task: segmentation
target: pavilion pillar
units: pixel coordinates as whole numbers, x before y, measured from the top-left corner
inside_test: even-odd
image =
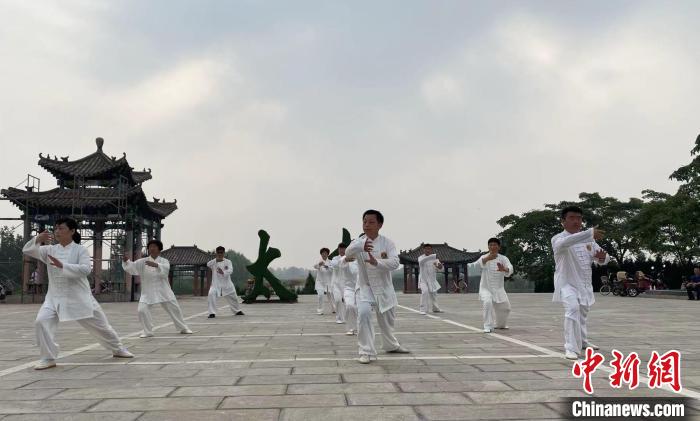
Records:
[[[206,272],[205,278],[206,276],[206,295],[208,295],[208,292],[211,286],[212,280],[212,273],[207,266],[202,266],[202,269],[205,274]],[[205,296],[204,292],[202,295]]]
[[[448,265],[444,265],[443,270],[444,268],[444,276],[445,288],[444,290],[446,293],[449,292],[449,269],[448,271],[449,266]]]
[[[168,278],[169,284],[172,290],[173,286],[174,270],[171,269],[168,274]]]
[[[193,288],[193,295],[196,296],[200,296],[200,290],[199,273],[199,269],[198,267],[194,267]]]
[[[22,290],[25,294],[29,292],[29,281],[31,277],[32,265],[35,260],[23,253],[23,263],[22,286]],[[23,240],[26,244],[30,239],[31,233],[31,225],[28,221],[26,214],[24,218],[25,220],[24,225]]]
[[[134,254],[133,249],[134,237],[133,233],[133,229],[128,229],[125,231],[124,256],[128,257],[133,260]],[[132,275],[125,271],[124,272],[124,276],[125,290],[126,294],[130,296],[130,300],[133,301],[134,299],[133,286],[133,280]]]
[[[155,239],[162,241],[161,236],[161,230],[163,225],[159,222],[161,221],[157,221],[155,224]]]
[[[104,224],[98,222],[93,228],[94,239],[93,244],[93,272],[94,288],[95,294],[100,294],[101,290],[102,274],[103,239]]]
[[[407,264],[404,264],[404,285],[403,292],[406,293],[408,292],[408,284],[409,280],[408,275],[408,269]]]

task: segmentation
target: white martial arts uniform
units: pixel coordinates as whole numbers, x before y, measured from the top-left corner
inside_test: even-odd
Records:
[[[504,286],[504,278],[513,274],[513,266],[506,256],[499,254],[496,258],[485,263],[483,261],[484,255],[478,259],[478,263],[481,269],[481,278],[479,288],[479,298],[482,302],[484,326],[484,330],[491,330],[495,327],[499,328],[503,328],[507,327],[507,321],[511,308]],[[507,270],[507,272],[498,271],[498,263],[501,263]]]
[[[108,321],[101,307],[92,295],[87,276],[92,271],[91,258],[86,247],[72,242],[65,247],[59,244],[38,246],[35,237],[25,244],[23,250],[24,254],[44,262],[47,266],[49,283],[45,300],[38,312],[35,323],[36,337],[42,360],[55,360],[59,353],[59,346],[55,342],[55,333],[59,322],[75,320],[97,339],[102,346],[114,353],[124,348],[117,334]],[[63,268],[58,268],[52,265],[48,254],[62,262]]]
[[[317,271],[315,282],[315,289],[318,295],[318,307],[317,312],[321,315],[323,312],[323,306],[324,300],[327,302],[331,311],[335,311],[330,289],[331,284],[332,272],[330,265],[331,261],[327,259],[318,262],[313,266]]]
[[[436,264],[440,263],[435,254],[427,255],[423,254],[418,257],[419,269],[419,279],[418,286],[421,290],[420,304],[419,308],[420,312],[425,313],[431,310],[434,312],[441,312],[437,303],[437,292],[441,287],[436,278]]]
[[[335,279],[334,277],[336,293],[343,299],[343,318],[342,320],[347,323],[348,331],[354,333],[357,329],[357,307],[355,295],[355,291],[357,286],[357,263],[354,261],[348,262],[346,256],[338,256],[331,261],[333,266]],[[337,311],[337,314],[342,312]]]
[[[374,343],[374,328],[371,318],[372,310],[376,315],[378,324],[382,334],[383,350],[388,351],[399,349],[400,345],[394,334],[395,314],[395,308],[398,304],[392,281],[391,272],[399,267],[399,260],[395,245],[391,240],[379,234],[372,242],[373,246],[372,255],[377,261],[377,266],[373,266],[364,260],[369,260],[369,254],[363,250],[367,237],[362,237],[353,241],[346,250],[346,256],[356,258],[358,263],[358,275],[359,295],[356,299],[358,304],[358,342],[360,355],[376,356],[376,351]]]
[[[122,266],[125,271],[131,275],[140,276],[141,293],[138,308],[138,316],[143,328],[144,335],[153,335],[153,322],[150,310],[150,307],[156,304],[160,304],[173,320],[175,328],[180,332],[189,330],[184,321],[182,313],[175,296],[169,284],[168,277],[170,265],[168,260],[160,256],[154,259],[150,256],[133,261],[122,262]],[[150,261],[158,264],[158,267],[153,267],[145,264]]]
[[[562,302],[565,309],[564,328],[565,350],[571,352],[579,354],[587,341],[587,316],[591,306],[595,301],[592,285],[592,264],[603,265],[609,263],[609,254],[601,261],[595,258],[595,253],[602,250],[594,240],[594,229],[590,229],[573,234],[564,231],[554,236],[551,241],[554,254],[555,265],[553,302]]]
[[[233,267],[232,262],[225,258],[220,262],[215,259],[210,260],[206,265],[212,270],[212,280],[208,294],[208,308],[209,314],[216,314],[217,304],[217,297],[224,297],[229,304],[232,313],[236,314],[241,310],[235,287],[230,277],[233,272]],[[218,269],[222,270],[223,274],[219,273]]]
[[[343,301],[344,297],[344,281],[342,277],[340,265],[341,260],[341,256],[335,256],[330,263],[332,275],[331,278],[331,284],[330,288],[336,313],[336,323],[345,323],[345,306]]]

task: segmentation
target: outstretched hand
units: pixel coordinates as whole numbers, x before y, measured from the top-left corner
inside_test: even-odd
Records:
[[[603,260],[606,258],[607,254],[603,249],[599,250],[594,254],[595,258],[602,261]]]
[[[364,244],[364,251],[370,253],[373,249],[373,245],[372,241],[368,238],[367,238]]]
[[[508,270],[503,263],[499,262],[497,262],[497,271],[502,272],[508,272]]]
[[[52,234],[45,230],[43,231],[37,235],[36,240],[39,243],[47,243],[51,242],[52,238]]]
[[[150,261],[146,261],[145,264],[152,267],[157,268],[159,267],[159,264],[155,262],[148,260]]]
[[[369,254],[369,260],[365,260],[365,262],[366,262],[373,266],[377,266],[378,262],[377,261],[371,253],[367,253]]]
[[[598,226],[595,226],[593,229],[593,235],[595,240],[601,240],[603,239],[605,235],[605,231],[598,228]]]
[[[61,261],[50,255],[47,255],[48,257],[51,261],[51,265],[61,269],[63,268],[63,264]]]
[[[224,273],[222,269],[221,268],[217,268],[217,273],[222,274],[220,275],[224,275]]]

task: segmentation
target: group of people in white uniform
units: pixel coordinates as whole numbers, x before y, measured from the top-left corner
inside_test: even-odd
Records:
[[[371,208],[362,215],[363,234],[349,244],[338,244],[338,256],[329,259],[330,251],[327,247],[320,250],[321,259],[313,265],[317,272],[315,287],[318,297],[317,314],[335,313],[336,323],[347,325],[346,335],[358,335],[359,362],[366,364],[378,357],[374,341],[375,333],[372,318],[374,313],[381,334],[383,350],[388,353],[410,353],[396,338],[394,331],[398,301],[394,290],[391,273],[399,267],[399,258],[394,242],[379,232],[385,222],[382,213]],[[87,249],[80,244],[77,222],[69,217],[55,220],[53,234],[44,231],[26,243],[22,252],[48,265],[49,289],[35,321],[36,338],[41,357],[35,368],[39,370],[54,367],[60,350],[54,339],[58,322],[76,320],[117,358],[132,358],[92,294],[87,276],[92,270],[91,259]],[[553,301],[562,303],[564,307],[565,358],[576,359],[585,347],[599,348],[588,340],[586,320],[594,299],[591,278],[593,264],[603,265],[608,263],[609,257],[595,241],[603,238],[604,232],[597,228],[582,230],[583,210],[571,205],[561,211],[561,223],[565,230],[552,238],[555,263],[555,289]],[[160,255],[164,245],[156,239],[147,244],[148,256],[132,262],[126,255],[122,262],[125,272],[141,277],[141,294],[138,307],[138,317],[143,329],[142,338],[153,336],[152,306],[160,304],[170,316],[177,331],[182,334],[192,334],[186,323],[168,280],[169,262]],[[504,278],[513,275],[513,267],[508,258],[500,253],[501,241],[491,237],[488,241],[488,252],[476,262],[482,270],[478,296],[482,303],[484,333],[491,333],[495,329],[508,329],[507,322],[511,307],[504,286]],[[225,248],[220,246],[216,250],[216,257],[206,264],[212,271],[212,281],[208,296],[209,319],[216,317],[217,297],[224,297],[234,315],[243,315],[231,277],[233,266],[231,261],[225,258]],[[425,244],[419,257],[420,314],[443,312],[437,304],[437,294],[440,287],[435,272],[443,267],[430,245]]]
[[[77,223],[73,218],[61,218],[55,221],[53,234],[43,231],[24,245],[23,252],[47,265],[49,287],[43,304],[39,311],[35,323],[36,338],[40,351],[40,360],[35,369],[40,370],[55,367],[59,352],[55,337],[58,322],[75,320],[92,334],[102,346],[111,351],[116,358],[133,358],[109,323],[103,310],[92,294],[87,276],[92,272],[92,260],[87,249],[82,245]],[[140,277],[141,292],[138,307],[138,317],[143,330],[139,337],[145,338],[154,336],[151,308],[159,303],[171,318],[177,331],[182,334],[193,334],[185,322],[182,312],[170,285],[168,277],[170,266],[169,261],[159,255],[163,249],[163,243],[154,239],[147,243],[148,256],[132,262],[125,254],[122,265],[125,272]],[[216,249],[216,257],[206,264],[212,269],[212,281],[208,296],[209,318],[215,317],[217,296],[225,297],[234,315],[242,315],[235,289],[230,277],[233,265],[224,255],[225,249],[221,246]]]

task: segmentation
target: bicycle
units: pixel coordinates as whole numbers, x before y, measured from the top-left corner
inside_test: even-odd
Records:
[[[609,277],[604,275],[601,278],[602,285],[599,291],[601,295],[607,296],[608,295],[612,292],[612,288],[610,284]]]

